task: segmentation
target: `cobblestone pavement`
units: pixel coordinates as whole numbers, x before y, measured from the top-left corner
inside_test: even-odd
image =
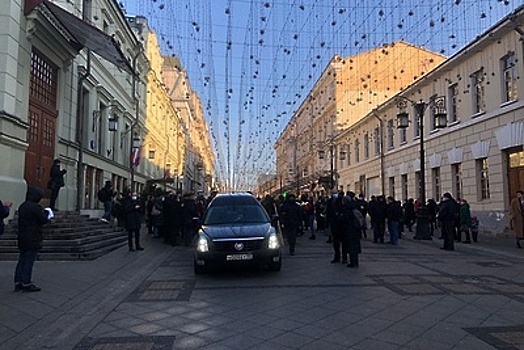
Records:
[[[333,250],[321,233],[315,241],[308,240],[306,235],[299,238],[296,256],[285,256],[282,272],[269,272],[256,270],[226,271],[205,275],[194,276],[190,251],[182,247],[169,247],[150,237],[145,238],[145,251],[132,253],[123,248],[94,261],[52,262],[36,261],[34,274],[35,282],[44,289],[38,293],[16,293],[12,291],[12,278],[15,262],[0,262],[0,349],[73,349],[77,350],[208,349],[436,349],[524,349],[524,251],[514,248],[511,238],[482,238],[480,243],[468,245],[458,243],[454,252],[440,250],[441,240],[414,241],[408,236],[397,246],[374,244],[364,239],[359,269],[350,269],[342,264],[330,264]]]

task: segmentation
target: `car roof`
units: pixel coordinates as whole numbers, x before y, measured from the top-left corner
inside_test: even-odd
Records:
[[[229,194],[220,194],[216,196],[210,204],[210,206],[236,206],[257,205],[261,205],[258,201],[253,195],[244,193],[231,193]]]

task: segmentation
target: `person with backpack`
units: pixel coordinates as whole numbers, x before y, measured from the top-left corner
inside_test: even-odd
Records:
[[[103,203],[104,207],[104,214],[100,220],[104,222],[109,223],[111,218],[111,214],[113,205],[113,199],[117,193],[113,190],[112,181],[106,181],[104,187],[98,191],[97,196],[99,201]]]
[[[399,224],[401,220],[402,216],[402,209],[400,205],[392,196],[388,196],[387,200],[388,202],[386,214],[388,227],[388,231],[390,236],[390,240],[391,241],[387,242],[393,245],[398,245],[399,233]]]

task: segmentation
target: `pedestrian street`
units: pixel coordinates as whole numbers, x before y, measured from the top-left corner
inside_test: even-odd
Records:
[[[333,249],[321,232],[313,242],[305,235],[298,238],[295,256],[285,255],[282,271],[274,272],[248,269],[220,271],[194,276],[190,249],[183,247],[170,247],[149,236],[144,238],[144,252],[130,252],[122,248],[94,261],[36,261],[34,279],[43,288],[40,293],[16,293],[12,291],[12,274],[15,262],[0,261],[0,349],[317,349],[472,349],[524,349],[524,278],[522,274],[523,252],[515,248],[511,239],[481,237],[479,243],[467,245],[457,243],[454,252],[440,250],[441,240],[417,241],[405,236],[398,246],[372,243],[369,238],[363,240],[359,269],[349,269],[343,264],[330,264]]]

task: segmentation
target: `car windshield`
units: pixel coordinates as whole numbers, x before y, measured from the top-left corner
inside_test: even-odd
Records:
[[[266,223],[268,222],[268,218],[263,208],[259,206],[250,205],[248,206],[211,206],[208,210],[204,219],[204,225],[234,224],[255,224]]]

